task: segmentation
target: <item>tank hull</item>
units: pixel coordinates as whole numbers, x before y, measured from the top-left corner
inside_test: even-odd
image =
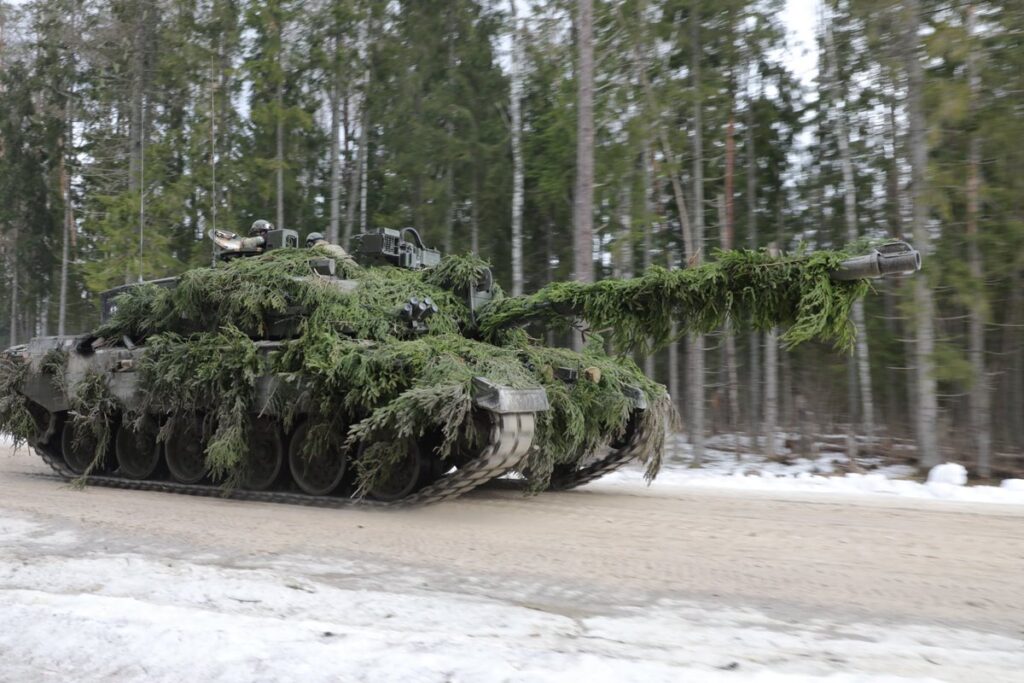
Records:
[[[299,478],[282,474],[264,486],[228,485],[204,472],[192,482],[169,464],[181,459],[179,451],[190,450],[188,442],[172,438],[174,431],[167,426],[175,417],[149,394],[139,367],[147,348],[91,348],[86,337],[44,337],[5,351],[6,357],[25,366],[25,375],[20,389],[36,426],[26,440],[55,473],[66,480],[82,480],[91,485],[273,502],[333,507],[363,506],[382,507],[428,504],[454,498],[518,467],[533,444],[537,416],[549,408],[543,388],[509,388],[480,377],[474,380],[474,418],[487,424],[487,438],[470,453],[465,452],[446,462],[421,443],[413,479],[398,487],[398,495],[375,495],[375,490],[358,490],[351,477],[339,477],[335,485],[315,495],[304,491]],[[310,395],[301,382],[282,374],[269,373],[256,377],[251,405],[252,420],[264,420],[281,436],[283,453],[293,451]],[[83,459],[69,434],[83,418],[76,409],[86,397],[75,393],[88,377],[100,377],[114,405],[106,451]],[[132,432],[143,406],[150,421],[164,432],[154,443],[155,456],[147,449],[121,448]],[[281,342],[254,342],[260,355],[267,358],[281,350]],[[342,471],[349,470],[359,452],[334,452]],[[210,412],[214,406],[195,405],[197,416]],[[139,453],[144,463],[141,477],[138,465]],[[147,469],[152,456],[157,464]]]

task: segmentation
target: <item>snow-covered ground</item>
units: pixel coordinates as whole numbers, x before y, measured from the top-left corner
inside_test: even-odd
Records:
[[[915,469],[905,465],[889,465],[864,459],[872,471],[836,473],[846,468],[847,460],[844,454],[827,452],[814,459],[791,457],[784,462],[770,461],[749,451],[749,445],[741,443],[739,451],[707,448],[702,466],[697,468],[688,466],[689,446],[680,436],[670,439],[670,457],[651,486],[654,491],[693,488],[722,489],[785,493],[789,492],[822,494],[894,496],[921,499],[1024,505],[1024,479],[1006,479],[998,486],[966,485],[966,470],[959,464],[947,463],[934,468],[924,483],[909,478],[915,475]],[[646,485],[641,466],[629,467],[604,477],[588,486],[597,489],[621,488],[635,490]],[[0,433],[0,447],[11,446],[10,436]]]
[[[654,492],[691,488],[724,489],[753,491],[851,495],[868,495],[968,502],[1024,505],[1024,479],[1006,479],[997,486],[967,485],[967,472],[961,464],[947,462],[932,469],[924,483],[910,479],[916,472],[906,465],[888,465],[866,458],[864,464],[873,468],[865,472],[845,472],[848,458],[842,453],[824,453],[817,458],[787,457],[785,462],[770,461],[756,454],[708,448],[701,467],[689,467],[689,446],[680,439],[670,443],[670,457],[650,487]],[[588,486],[598,490],[615,488],[635,490],[645,485],[642,467],[632,466],[606,476]]]
[[[598,596],[570,611],[475,593],[432,590],[429,576],[414,569],[321,558],[278,556],[256,560],[127,549],[103,538],[82,539],[76,529],[56,527],[0,509],[0,681],[475,681],[727,681],[796,682],[971,680],[977,675],[993,680],[1024,667],[1024,651],[1018,638],[933,626],[882,627],[856,623],[836,624],[823,618],[780,620],[749,609],[710,609],[679,601],[662,600],[641,606],[608,606]]]

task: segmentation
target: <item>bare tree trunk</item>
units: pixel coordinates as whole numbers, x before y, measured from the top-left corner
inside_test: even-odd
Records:
[[[472,203],[470,215],[470,237],[471,253],[477,257],[479,254],[479,211],[480,179],[481,173],[478,171],[473,173],[472,190]]]
[[[218,192],[217,177],[217,153],[218,147],[217,140],[218,128],[217,130],[218,112],[216,99],[217,85],[217,73],[215,69],[211,74],[210,83],[210,160],[211,183],[210,212],[211,228],[217,229]],[[218,39],[218,56],[220,56],[220,43]]]
[[[643,253],[642,262],[645,273],[652,264],[654,217],[655,212],[653,190],[653,161],[651,151],[646,139],[644,139],[641,155],[643,186],[644,227],[643,242]],[[644,359],[644,371],[647,378],[654,379],[655,371],[655,355],[649,352]]]
[[[365,194],[368,151],[367,147],[369,116],[368,95],[370,75],[368,48],[368,36],[370,31],[369,18],[360,23],[357,39],[357,52],[366,65],[363,72],[360,91],[359,137],[356,159],[350,172],[350,185],[346,208],[346,219],[343,246],[349,248],[354,227],[357,196],[361,207],[360,220],[361,231],[366,232],[366,198]]]
[[[18,320],[19,285],[19,272],[17,254],[19,228],[16,226],[12,229],[8,247],[9,258],[7,266],[11,274],[11,286],[9,312],[10,316],[9,339],[9,346],[15,346],[18,342],[18,332],[17,328]]]
[[[735,218],[734,193],[735,171],[735,128],[734,111],[730,110],[726,133],[725,193],[723,199],[723,216],[721,236],[721,245],[724,250],[733,249]],[[730,431],[735,431],[739,423],[740,416],[738,392],[737,361],[735,342],[731,321],[727,319],[724,328],[724,355],[726,368],[729,415],[728,423]]]
[[[853,321],[857,331],[857,335],[855,344],[856,364],[858,375],[858,384],[860,391],[861,413],[865,435],[872,439],[875,434],[875,424],[874,393],[871,379],[869,347],[863,300],[857,300],[854,304],[852,312]]]
[[[365,206],[365,200],[362,193],[365,185],[366,152],[368,116],[365,93],[361,105],[362,109],[359,119],[359,140],[357,145],[355,162],[350,177],[350,184],[346,209],[346,220],[343,241],[343,247],[348,248],[350,244],[355,222],[357,206]],[[365,220],[360,221],[361,230],[365,231]]]
[[[443,246],[444,253],[450,254],[454,253],[454,229],[456,209],[455,204],[455,184],[454,175],[455,171],[453,158],[456,146],[456,140],[453,120],[449,118],[445,123],[445,128],[448,139],[448,161],[445,176],[447,209],[446,207]],[[453,79],[456,67],[454,44],[454,39],[448,39],[447,44],[447,77],[448,87],[454,91]],[[453,17],[453,9],[449,9],[446,16],[446,31],[449,36],[454,36]]]
[[[919,0],[903,0],[906,24],[903,49],[907,75],[907,104],[912,192],[913,235],[916,246],[924,256],[931,252],[928,225],[929,208],[927,202],[927,153],[926,125],[922,102],[924,84],[922,67],[918,53],[918,33],[920,17]],[[916,328],[915,363],[917,393],[917,440],[920,464],[925,467],[937,465],[941,459],[937,441],[938,423],[937,389],[934,367],[934,301],[927,274],[923,273],[914,278],[914,309]]]
[[[825,38],[828,62],[828,79],[835,109],[834,113],[841,165],[847,243],[853,243],[858,237],[858,220],[856,210],[856,190],[847,127],[845,99],[838,80],[837,57],[831,24],[826,21]],[[851,463],[855,462],[858,454],[854,423],[855,403],[858,391],[861,399],[861,414],[863,418],[865,432],[870,438],[874,433],[874,411],[867,334],[864,318],[863,302],[859,299],[854,305],[852,315],[857,331],[855,354],[849,358],[850,368],[849,377],[850,385],[850,424],[847,441],[847,454]]]
[[[594,282],[593,253],[593,181],[594,173],[593,162],[594,127],[593,114],[594,81],[593,44],[593,0],[577,0],[577,37],[578,45],[577,140],[576,177],[574,201],[574,274],[578,282]],[[574,334],[573,344],[576,349],[581,349],[583,341],[579,334]]]
[[[764,452],[767,457],[771,458],[776,455],[775,446],[779,420],[778,381],[778,336],[777,329],[773,328],[765,334],[765,351],[764,412],[764,425],[765,447]]]
[[[615,276],[619,278],[627,279],[633,277],[634,273],[632,238],[632,192],[628,182],[623,184],[620,194],[619,219],[620,226],[619,233],[616,239],[616,261]]]
[[[132,77],[130,99],[128,189],[131,194],[140,191],[140,178],[142,170],[142,141],[145,64],[145,21],[144,2],[139,2],[136,8],[132,49],[133,53]]]
[[[692,43],[691,64],[694,94],[693,193],[694,205],[693,210],[694,252],[689,260],[693,266],[701,264],[704,235],[704,191],[702,111],[701,51],[699,26],[700,22],[699,5],[694,2],[690,18]],[[693,455],[693,465],[700,465],[704,457],[704,337],[700,334],[693,334],[690,339],[689,351],[690,417],[689,429]]]
[[[668,346],[668,385],[669,393],[673,403],[678,411],[681,391],[680,385],[679,343],[676,339],[678,332],[678,323],[674,320],[671,324],[670,334],[673,340]]]
[[[368,161],[369,155],[368,140],[369,114],[368,99],[364,94],[364,112],[360,137],[360,158],[359,181],[360,233],[366,233],[368,226]]]
[[[510,13],[513,23],[511,53],[510,112],[511,116],[511,140],[513,163],[512,234],[511,241],[512,279],[512,295],[517,296],[523,294],[524,286],[523,261],[523,241],[522,226],[524,195],[524,164],[521,139],[522,133],[522,115],[521,110],[522,88],[522,76],[520,70],[520,54],[522,37],[520,33],[515,0],[509,0]]]
[[[60,161],[60,174],[62,195],[64,206],[58,310],[58,336],[64,336],[66,332],[67,297],[70,255],[70,245],[75,229],[71,192],[70,172],[68,167],[73,151],[73,92],[69,92],[65,106],[64,129],[62,137],[63,142]]]
[[[276,118],[275,141],[276,145],[275,158],[276,206],[276,228],[285,229],[284,194],[284,179],[285,161],[284,146],[283,83],[279,82],[276,87],[275,97],[276,109]]]
[[[135,10],[133,33],[133,59],[130,110],[129,139],[130,148],[128,189],[131,194],[138,193],[139,208],[138,215],[138,280],[143,281],[143,266],[145,222],[145,99],[149,20],[148,10],[151,4],[146,0],[137,3]],[[132,278],[131,266],[127,265],[125,276],[125,284],[129,283]]]
[[[1024,424],[1018,417],[1024,414],[1024,345],[1020,342],[1018,330],[1024,319],[1021,314],[1024,309],[1022,298],[1023,286],[1021,269],[1016,269],[1011,280],[1009,308],[1011,312],[1007,327],[1003,329],[1002,349],[1008,360],[1009,370],[1006,410],[1007,438],[1019,448],[1024,445]]]
[[[454,228],[456,207],[455,206],[455,191],[453,162],[449,160],[445,173],[445,194],[447,206],[445,212],[445,220],[443,246],[444,253],[450,254],[454,252]],[[449,150],[454,146],[454,133],[450,122],[447,122],[446,127],[448,132]]]
[[[341,111],[341,88],[339,83],[340,77],[336,74],[332,74],[329,99],[330,113],[330,207],[328,231],[328,241],[338,245],[340,221],[340,202],[341,188],[343,183],[340,153]],[[336,59],[340,48],[340,37],[334,36],[334,51]]]
[[[978,243],[979,228],[981,141],[975,124],[970,135],[967,187],[967,208],[966,225],[969,269],[973,284],[977,289],[969,314],[969,355],[973,378],[970,395],[970,418],[971,430],[977,450],[977,468],[979,477],[987,478],[991,476],[991,449],[990,390],[985,360],[985,334],[984,330],[986,301],[984,294],[984,279],[982,259]],[[975,120],[980,84],[976,61],[976,49],[973,38],[975,30],[975,8],[970,4],[966,7],[968,40],[968,77],[969,81],[971,118]]]
[[[746,188],[748,235],[748,247],[753,250],[759,249],[757,217],[756,178],[756,162],[754,136],[753,96],[748,92],[745,133],[746,161]],[[761,341],[761,332],[751,331],[748,337],[750,359],[748,392],[750,397],[748,418],[749,430],[754,450],[758,445],[758,438],[761,432],[760,415],[761,417],[760,392],[761,375],[760,371]]]

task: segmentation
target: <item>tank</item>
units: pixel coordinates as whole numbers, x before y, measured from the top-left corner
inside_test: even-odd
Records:
[[[904,243],[884,245],[854,259],[842,251],[777,256],[764,251],[720,251],[711,263],[678,271],[652,267],[634,279],[552,283],[531,296],[505,297],[486,262],[472,256],[443,256],[408,229],[371,231],[355,238],[352,253],[319,240],[302,249],[295,231],[264,230],[249,238],[212,230],[215,266],[187,271],[179,277],[127,285],[102,293],[100,326],[87,335],[38,338],[6,350],[0,358],[0,430],[27,444],[63,479],[108,486],[323,506],[421,504],[453,498],[513,471],[529,491],[577,487],[635,460],[645,464],[648,478],[656,476],[674,407],[665,387],[647,378],[631,358],[662,346],[685,333],[716,330],[727,318],[738,328],[787,326],[784,341],[829,340],[841,348],[851,344],[850,307],[870,289],[866,279],[920,269],[920,255]],[[579,330],[586,344],[580,351],[548,346],[540,340],[549,328]]]

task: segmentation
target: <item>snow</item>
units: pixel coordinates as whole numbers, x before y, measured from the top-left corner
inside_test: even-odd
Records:
[[[964,486],[967,482],[967,469],[960,464],[947,462],[933,467],[929,472],[927,479],[927,483],[932,484],[945,484],[953,486]]]
[[[1024,480],[1018,479],[1004,480],[1000,486],[965,486],[939,480],[922,483],[913,480],[893,479],[879,473],[847,473],[840,476],[824,476],[802,472],[792,475],[769,472],[721,474],[671,465],[664,468],[650,487],[652,491],[668,492],[683,489],[718,489],[769,492],[781,494],[798,493],[845,495],[867,495],[977,503],[1024,505]],[[633,490],[646,486],[641,468],[629,467],[606,476],[587,486],[596,490],[611,488]]]
[[[933,467],[924,483],[908,478],[914,475],[913,468],[901,465],[885,465],[880,458],[862,458],[862,465],[873,469],[865,472],[846,472],[847,457],[839,453],[824,453],[815,459],[787,456],[783,462],[769,461],[760,456],[744,452],[745,443],[738,439],[727,445],[738,446],[739,453],[718,449],[707,449],[702,467],[692,468],[687,465],[690,456],[688,444],[670,440],[670,457],[650,487],[651,491],[666,493],[686,489],[709,489],[826,495],[862,495],[977,503],[1024,505],[1024,479],[1006,479],[998,486],[977,485],[967,486],[967,471],[961,464],[946,463]],[[629,466],[587,485],[593,490],[612,489],[635,491],[647,486],[641,466]]]
[[[784,621],[747,609],[708,609],[681,601],[659,600],[640,606],[581,605],[573,614],[496,597],[429,590],[427,578],[399,568],[298,557],[248,559],[109,551],[105,543],[81,540],[73,530],[52,528],[0,509],[0,676],[0,680],[213,681],[537,681],[758,681],[762,683],[896,681],[929,681],[955,673],[960,681],[988,672],[991,679],[1024,666],[1024,654],[1015,638],[933,626],[882,627],[865,624],[832,624],[819,619]]]

